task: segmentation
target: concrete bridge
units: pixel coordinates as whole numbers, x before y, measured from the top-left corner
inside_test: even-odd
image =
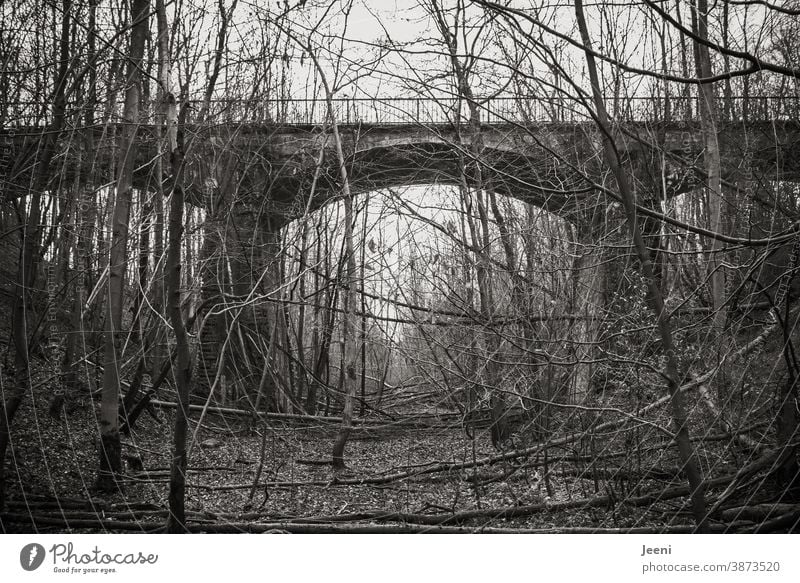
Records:
[[[468,124],[466,104],[453,99],[394,98],[390,99],[337,99],[332,103],[343,140],[352,189],[357,193],[384,188],[422,184],[459,184],[464,164],[480,163],[487,183],[494,190],[569,217],[593,195],[605,172],[600,156],[600,138],[594,123],[573,105],[545,99],[524,101],[508,98],[479,100],[480,130]],[[308,208],[318,208],[341,189],[324,100],[255,101],[218,100],[211,103],[203,124],[191,120],[199,105],[190,106],[185,132],[190,145],[187,157],[187,191],[191,202],[210,208],[224,201],[249,204],[286,221]],[[632,167],[641,200],[657,201],[692,188],[703,180],[702,140],[695,99],[673,99],[669,101],[650,99],[609,100],[608,108],[615,113],[617,143]],[[753,97],[730,99],[719,132],[725,177],[733,181],[749,166],[754,173],[768,173],[778,179],[797,181],[800,171],[800,100],[784,98]],[[91,128],[76,125],[63,134],[57,159],[62,177],[82,166],[101,184],[114,182],[113,162],[122,120],[115,114],[108,123]],[[35,165],[44,127],[35,127],[32,119],[12,112],[0,136],[7,167],[2,168],[7,196],[23,196],[30,182],[26,177]],[[153,190],[157,182],[151,167],[161,147],[156,138],[157,116],[145,111],[139,129],[140,146],[136,186]],[[309,207],[308,198],[314,175],[318,173],[314,198]]]
[[[594,122],[572,107],[546,100],[491,99],[478,102],[481,125],[477,133],[468,123],[465,103],[452,99],[435,100],[410,98],[378,100],[339,99],[332,103],[343,141],[352,189],[356,192],[419,184],[459,184],[464,163],[479,162],[492,189],[569,217],[594,191],[593,185],[603,174],[599,136]],[[224,184],[233,163],[227,152],[236,152],[237,194],[288,218],[307,208],[307,197],[321,148],[324,152],[313,208],[323,204],[331,194],[339,192],[337,163],[326,118],[326,103],[312,100],[298,100],[287,102],[216,101],[210,108],[209,123],[196,129],[200,144],[188,161],[196,190],[204,190],[203,186]],[[668,104],[654,99],[630,99],[623,109],[609,101],[609,110],[617,109],[617,142],[633,166],[642,198],[659,200],[690,189],[702,180],[702,139],[695,100],[674,99]],[[748,102],[734,98],[728,110],[729,119],[719,129],[726,177],[734,181],[747,159],[751,170],[794,180],[800,172],[800,101],[754,98]]]
[[[464,168],[481,167],[482,186],[557,213],[575,224],[577,236],[588,244],[600,237],[587,217],[608,204],[597,185],[609,186],[596,125],[573,105],[545,100],[492,99],[479,101],[480,127],[468,123],[466,105],[454,99],[377,99],[339,99],[332,102],[343,143],[352,190],[357,193],[393,187],[430,184],[460,185]],[[324,102],[312,100],[257,101],[215,100],[202,124],[189,115],[184,131],[189,145],[186,160],[186,189],[190,202],[207,208],[206,241],[202,259],[209,265],[202,285],[207,298],[220,292],[247,295],[259,281],[257,292],[266,294],[277,285],[278,231],[283,225],[341,195],[339,173]],[[696,188],[704,180],[702,135],[695,100],[631,99],[622,103],[611,100],[608,108],[615,113],[615,138],[633,174],[639,204],[660,209],[660,200]],[[724,176],[731,186],[753,174],[788,181],[800,181],[800,104],[798,100],[752,97],[734,99],[719,109],[728,117],[719,127]],[[76,126],[61,137],[58,160],[62,179],[78,169],[101,184],[113,184],[118,135],[123,120],[113,117],[108,124],[89,128]],[[19,116],[1,132],[6,196],[25,196],[44,127],[34,127],[32,120]],[[146,112],[139,126],[139,153],[136,187],[155,190],[157,184],[152,165],[161,150],[156,130],[159,120]],[[213,320],[203,334],[200,385],[211,386],[232,315],[226,313]],[[270,329],[258,321],[278,322],[270,303],[237,321],[263,337],[270,337]],[[589,268],[575,285],[591,288],[580,296],[590,302],[599,295],[591,287],[596,275]],[[224,246],[227,266],[214,265]],[[660,229],[650,225],[651,242]]]
[[[439,125],[347,125],[340,128],[352,191],[357,193],[387,188],[427,184],[459,185],[464,166],[480,164],[485,184],[497,192],[569,217],[593,195],[604,174],[599,135],[592,122],[562,123],[534,122],[526,124],[508,123],[484,125],[477,132],[465,126]],[[197,131],[202,140],[189,156],[187,176],[191,176],[194,203],[206,206],[201,195],[224,184],[234,171],[238,183],[226,186],[234,197],[259,206],[266,205],[271,212],[291,219],[307,208],[311,182],[321,161],[314,198],[309,209],[317,208],[341,190],[332,136],[319,126],[286,126],[246,125],[230,126],[226,124]],[[692,189],[703,181],[702,137],[698,123],[657,124],[629,122],[618,126],[617,142],[635,174],[639,193],[644,199],[657,201]],[[756,174],[764,173],[795,181],[800,173],[800,121],[775,123],[751,123],[746,130],[739,124],[727,124],[719,131],[725,179],[734,180],[749,167]]]

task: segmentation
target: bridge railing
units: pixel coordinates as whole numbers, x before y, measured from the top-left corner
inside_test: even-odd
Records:
[[[345,125],[362,124],[383,125],[468,123],[469,111],[466,101],[453,98],[338,98],[331,101],[337,123]],[[288,125],[322,125],[329,118],[325,100],[302,99],[280,100],[214,100],[209,107],[209,120],[216,122],[258,122]],[[533,96],[527,99],[501,97],[476,101],[481,122],[487,124],[551,122],[573,123],[592,120],[586,108],[579,103],[565,99]],[[640,97],[628,98],[606,98],[606,108],[615,120],[629,122],[678,121],[697,121],[699,114],[698,97],[644,98]],[[721,119],[729,121],[764,121],[800,119],[800,97],[752,96],[734,96],[729,98],[719,98],[716,105]]]
[[[400,97],[396,98],[338,98],[331,101],[337,123],[345,125],[365,124],[372,125],[433,125],[469,122],[469,109],[466,101],[453,98]],[[322,125],[328,118],[328,108],[325,100],[309,99],[274,100],[270,99],[214,99],[209,105],[206,123],[259,123],[283,125]],[[579,102],[547,96],[531,96],[527,98],[503,97],[476,100],[480,119],[483,124],[574,123],[592,120],[586,107]],[[698,97],[642,98],[608,97],[605,104],[613,119],[623,122],[698,121]],[[727,121],[784,121],[800,119],[800,98],[796,96],[734,96],[718,99],[717,107],[721,119]],[[49,121],[49,112],[41,104],[17,103],[5,108],[2,125],[6,127],[45,126]],[[139,123],[154,124],[163,122],[156,104],[150,104],[141,111]],[[78,106],[68,107],[67,117],[79,125],[85,111]],[[200,109],[200,102],[190,102],[188,121],[193,124]],[[109,122],[117,123],[123,122],[121,106],[111,109]]]

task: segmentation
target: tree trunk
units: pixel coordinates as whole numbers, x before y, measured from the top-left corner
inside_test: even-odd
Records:
[[[188,461],[187,439],[188,429],[192,365],[188,339],[181,304],[181,247],[183,231],[184,191],[182,186],[184,157],[193,144],[184,145],[181,122],[178,117],[176,100],[172,92],[169,67],[167,21],[163,0],[156,0],[158,19],[162,70],[160,74],[164,87],[167,133],[171,164],[172,186],[168,232],[167,264],[165,270],[165,284],[166,308],[176,339],[176,368],[175,372],[178,406],[176,412],[173,440],[173,451],[168,499],[170,512],[166,524],[166,532],[171,533],[186,532],[185,515],[185,484]],[[226,32],[230,17],[236,5],[236,0],[227,13],[220,1],[221,22],[218,37],[213,69],[209,79],[202,108],[198,118],[198,124],[204,121],[219,73],[226,44]]]
[[[707,177],[707,197],[709,208],[710,230],[716,233],[723,233],[723,221],[722,217],[723,199],[721,176],[721,161],[718,137],[718,127],[719,119],[713,82],[699,85],[699,111],[704,143],[704,158]],[[714,312],[712,323],[714,331],[717,335],[722,335],[727,318],[725,303],[725,276],[721,254],[722,242],[713,237],[710,242],[710,261],[708,266],[711,289],[711,295]],[[698,7],[692,6],[692,31],[702,39],[708,39],[708,0],[696,0]],[[709,47],[696,41],[695,50],[696,72],[699,79],[713,76]]]
[[[120,144],[119,164],[120,168],[112,219],[112,238],[109,265],[109,275],[106,317],[104,372],[99,424],[101,441],[99,467],[96,485],[99,491],[111,492],[117,489],[116,477],[122,471],[118,414],[120,390],[121,342],[122,338],[124,293],[127,257],[128,227],[132,194],[132,182],[137,150],[136,135],[139,118],[141,74],[149,16],[149,0],[133,0],[131,7],[131,28],[125,102],[123,117],[126,123]]]
[[[350,187],[343,148],[333,104],[333,94],[323,70],[319,65],[311,47],[306,47],[318,71],[325,90],[326,101],[338,162],[342,191],[344,196],[345,224],[344,240],[345,246],[345,274],[343,279],[345,288],[340,343],[343,367],[340,376],[343,385],[344,401],[341,426],[335,440],[332,453],[333,468],[336,473],[345,469],[344,450],[352,428],[352,421],[357,388],[356,359],[355,352],[347,340],[358,327],[354,317],[357,298],[356,289],[356,266],[353,239],[353,198]]]
[[[583,8],[583,0],[575,0],[575,12],[582,41],[585,48],[585,56],[591,84],[598,125],[603,137],[603,149],[604,159],[614,175],[624,206],[629,227],[640,263],[640,268],[648,289],[648,299],[655,314],[666,360],[665,376],[668,382],[668,388],[671,398],[673,421],[680,458],[689,482],[693,513],[699,532],[708,531],[703,480],[697,465],[696,456],[687,428],[687,415],[680,387],[680,378],[671,329],[660,288],[657,283],[649,253],[639,229],[635,201],[628,177],[622,166],[612,137],[613,133],[603,101],[596,65]]]
[[[22,251],[18,267],[16,290],[12,306],[12,337],[15,359],[15,385],[8,395],[3,397],[0,409],[0,512],[5,507],[5,458],[10,439],[11,424],[24,397],[28,392],[30,374],[28,317],[31,310],[29,291],[35,288],[37,268],[40,252],[39,248],[40,238],[42,197],[50,179],[50,166],[55,154],[58,139],[64,125],[66,83],[69,61],[71,0],[63,0],[60,46],[60,64],[55,81],[53,99],[53,122],[43,139],[42,152],[29,206],[29,214],[21,232],[22,238],[21,243]]]
[[[183,232],[183,217],[184,195],[181,183],[183,156],[180,145],[173,143],[171,154],[172,176],[174,181],[170,202],[170,212],[169,216],[167,262],[165,273],[166,281],[167,314],[172,325],[176,340],[177,360],[175,373],[178,406],[176,412],[173,440],[173,456],[170,475],[169,502],[170,512],[166,528],[169,533],[185,532],[185,478],[187,466],[187,453],[186,442],[188,426],[191,373],[191,363],[188,340],[180,304],[181,262],[181,240]],[[172,112],[168,116],[168,126],[175,118],[174,98],[171,93],[167,93],[168,107]]]

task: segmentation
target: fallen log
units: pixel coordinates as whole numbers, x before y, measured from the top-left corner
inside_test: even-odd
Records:
[[[773,519],[764,522],[748,530],[747,532],[756,533],[783,532],[792,533],[796,533],[800,531],[800,510],[795,509],[794,511],[788,513]]]
[[[90,530],[97,529],[107,532],[120,531],[150,533],[154,533],[164,530],[161,522],[157,523],[135,522],[108,520],[97,517],[92,517],[80,519],[67,519],[52,517],[38,517],[34,515],[15,513],[1,513],[0,518],[0,531],[9,532],[8,524],[29,524],[38,530],[44,527],[58,527],[66,529],[85,529]]]
[[[342,421],[341,417],[325,416],[318,416],[299,414],[259,412],[233,408],[216,406],[207,406],[192,404],[188,406],[191,411],[203,411],[226,415],[231,415],[245,417],[255,417],[279,420],[294,421],[304,421],[322,424],[339,425]],[[380,428],[399,427],[404,428],[433,427],[425,423],[418,423],[414,421],[392,421],[388,422],[384,420],[359,418],[355,418],[352,423],[373,429]],[[177,408],[177,404],[173,402],[154,399],[149,403],[155,406],[172,409]]]
[[[796,504],[772,504],[767,503],[748,506],[743,506],[727,509],[720,512],[720,516],[724,521],[729,522],[736,520],[744,520],[752,522],[762,523],[773,518],[782,516],[800,511]]]
[[[346,524],[285,522],[265,523],[226,523],[196,524],[188,520],[187,531],[194,533],[233,534],[240,533],[343,534],[521,534],[548,534],[565,533],[584,534],[597,533],[642,534],[687,533],[694,532],[695,527],[691,525],[683,525],[658,527],[604,528],[581,527],[543,528],[505,528],[481,526],[467,527],[427,525]],[[154,533],[163,531],[163,525],[156,523],[149,523],[95,519],[84,519],[66,520],[49,517],[35,517],[7,513],[0,515],[0,526],[6,523],[30,524],[37,528],[49,526],[70,529],[101,530],[105,532],[131,532]],[[711,529],[717,532],[723,532],[725,525],[716,525]]]

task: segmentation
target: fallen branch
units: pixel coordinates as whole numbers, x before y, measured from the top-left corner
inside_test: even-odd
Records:
[[[326,459],[296,459],[295,463],[302,465],[323,466],[332,465],[332,460]]]
[[[759,523],[763,523],[769,519],[780,517],[799,512],[797,504],[772,504],[766,503],[749,506],[744,506],[727,509],[720,513],[720,517],[727,522],[732,522],[736,520],[744,520]]]
[[[255,417],[280,420],[306,421],[321,424],[328,424],[335,425],[341,422],[341,417],[330,417],[299,414],[258,412],[225,407],[194,405],[189,406],[190,411],[204,411],[216,413],[223,415],[231,415],[247,417]],[[387,422],[383,420],[355,418],[353,422],[357,425],[371,426],[371,428],[392,427],[428,427],[428,424],[406,421]],[[177,408],[177,404],[173,402],[152,399],[150,403],[156,406],[173,409]]]
[[[762,523],[748,530],[748,532],[755,533],[764,533],[780,531],[782,532],[795,533],[800,529],[800,510],[793,511]]]
[[[473,527],[439,526],[364,524],[320,524],[296,522],[256,523],[227,523],[197,524],[187,520],[187,531],[194,533],[210,533],[221,534],[244,533],[339,534],[535,534],[573,533],[578,534],[601,533],[655,534],[668,533],[690,533],[696,531],[693,525],[666,526],[649,528],[645,527],[615,528],[570,527],[533,529],[527,528],[500,528],[481,526]],[[163,525],[137,522],[96,519],[65,520],[48,517],[35,517],[8,513],[0,515],[0,525],[11,523],[30,524],[37,528],[48,526],[69,529],[97,529],[107,532],[117,531],[154,533],[163,531]],[[718,525],[713,530],[721,533],[727,528],[723,525]]]
[[[744,433],[736,430],[724,414],[718,407],[713,397],[705,384],[698,385],[698,391],[712,415],[721,425],[726,434],[745,447],[755,451],[759,451],[765,448],[766,444],[753,439]]]
[[[780,464],[780,462],[791,450],[787,448],[776,448],[767,451],[760,457],[738,470],[728,486],[718,498],[715,503],[708,512],[712,516],[722,505],[739,487],[745,481],[763,469],[769,467],[768,473],[773,472]]]

